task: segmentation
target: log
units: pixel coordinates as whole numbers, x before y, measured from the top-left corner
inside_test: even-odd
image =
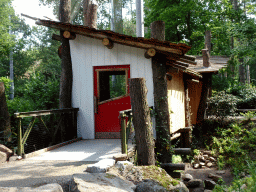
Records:
[[[165,22],[163,21],[156,21],[152,23],[151,22],[150,28],[151,26],[151,38],[157,39],[161,41],[164,41],[165,39]]]
[[[102,41],[103,45],[107,47],[108,49],[112,49],[114,47],[114,43],[109,39],[108,38],[104,38]]]
[[[54,40],[61,41],[62,39],[60,35],[54,34],[52,36],[53,41]]]
[[[97,27],[97,11],[98,5],[96,4],[91,4],[93,3],[89,4],[88,9],[87,16],[88,22],[87,20],[88,26],[88,27],[96,29]]]
[[[161,168],[165,169],[166,171],[169,170],[167,171],[181,170],[185,170],[185,164],[183,163],[179,164],[167,163],[163,163],[159,165],[161,166]]]
[[[137,152],[137,161],[139,165],[155,165],[155,161],[154,146],[155,146],[153,138],[153,132],[151,122],[150,112],[149,107],[147,101],[147,93],[146,82],[144,78],[133,78],[129,80],[130,94],[131,102],[133,117],[133,126],[134,124]]]
[[[76,38],[76,34],[68,31],[64,31],[63,33],[63,37],[70,40],[74,40]]]
[[[175,154],[187,155],[191,154],[191,148],[174,148],[173,150]]]
[[[148,59],[154,57],[156,54],[156,50],[154,48],[150,48],[145,52],[144,56],[146,56],[144,57]]]

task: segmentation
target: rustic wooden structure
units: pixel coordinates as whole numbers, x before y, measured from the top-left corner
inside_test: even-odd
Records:
[[[164,108],[168,110],[169,121],[164,123],[168,124],[170,134],[174,133],[180,129],[196,123],[197,113],[198,108],[201,97],[202,83],[202,78],[204,73],[216,73],[224,65],[211,65],[211,67],[205,67],[196,61],[196,57],[186,55],[190,47],[184,44],[177,44],[155,39],[138,38],[121,34],[110,31],[98,30],[89,27],[60,22],[45,20],[37,20],[36,24],[59,29],[76,34],[76,38],[70,42],[73,76],[72,103],[72,107],[79,107],[78,120],[78,137],[83,137],[83,139],[108,138],[120,138],[120,131],[119,112],[131,108],[128,85],[128,78],[145,78],[148,91],[147,98],[149,106],[157,107],[157,103],[164,98],[168,106]],[[119,81],[120,85],[124,85],[124,87],[119,88],[119,92],[115,90],[109,90]],[[154,67],[166,69],[158,74],[154,72]],[[157,94],[162,95],[160,100],[155,97]]]

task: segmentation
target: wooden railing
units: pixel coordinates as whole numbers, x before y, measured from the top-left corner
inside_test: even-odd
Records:
[[[64,109],[44,110],[37,111],[25,112],[14,113],[14,117],[18,119],[19,121],[18,126],[17,141],[18,145],[17,149],[17,154],[20,156],[24,154],[24,146],[32,129],[36,119],[39,119],[42,123],[47,131],[48,131],[51,135],[53,142],[57,133],[64,115],[65,114],[72,114],[72,129],[76,135],[77,125],[77,113],[79,110],[79,108],[66,108]],[[57,126],[55,130],[51,131],[50,130],[47,126],[45,122],[43,121],[42,116],[51,115],[53,114],[59,114],[61,115]],[[22,126],[21,121],[23,118],[27,118],[28,117],[33,117],[32,121],[29,124],[23,136],[22,135]],[[62,129],[60,129],[61,135],[62,133]]]

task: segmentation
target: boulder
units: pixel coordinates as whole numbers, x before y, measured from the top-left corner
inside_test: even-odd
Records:
[[[63,192],[63,191],[62,187],[59,184],[55,183],[51,183],[53,184],[49,184],[41,186],[36,188],[26,187],[0,187],[0,191],[3,192]]]
[[[202,184],[202,180],[200,179],[193,179],[189,181],[188,181],[186,185],[188,188],[193,188],[198,187]]]
[[[133,167],[133,163],[132,163],[128,161],[119,161],[114,165],[121,170],[127,169],[125,168],[127,167],[131,167],[129,168]]]
[[[168,190],[171,192],[189,192],[189,190],[183,182],[181,182],[177,185],[170,188],[172,189]]]
[[[13,153],[13,151],[7,147],[1,144],[0,145],[0,151],[6,153],[7,154],[7,158],[9,158]]]
[[[110,167],[114,165],[115,164],[115,160],[113,159],[104,159],[102,160],[97,163],[90,165],[87,166],[86,172],[93,173],[104,173],[108,171]]]
[[[163,187],[159,185],[156,181],[148,179],[144,180],[142,182],[138,183],[136,187],[135,192],[167,192],[167,190]]]
[[[0,163],[3,163],[7,161],[7,154],[4,152],[0,151]]]
[[[213,174],[209,174],[208,177],[212,179],[213,181],[217,182],[223,179],[222,178],[222,177],[218,175]]]
[[[113,174],[107,173],[89,173],[87,172],[83,174],[74,174],[72,177],[71,185],[70,190],[72,192],[133,192],[135,188],[135,185],[131,182],[123,179]]]

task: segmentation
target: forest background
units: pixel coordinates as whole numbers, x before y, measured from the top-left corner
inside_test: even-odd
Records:
[[[256,46],[255,42],[256,38],[255,12],[256,0],[197,0],[145,0],[144,4],[145,20],[145,37],[150,38],[150,23],[156,20],[164,20],[166,28],[166,40],[178,43],[186,43],[192,47],[188,54],[191,55],[200,55],[201,51],[204,47],[205,35],[205,31],[210,30],[212,34],[212,46],[211,55],[223,55],[231,57],[228,68],[222,70],[221,73],[227,72],[227,78],[222,78],[216,75],[213,78],[213,94],[224,90],[229,93],[239,92],[241,90],[254,88],[256,76],[256,67],[255,63],[256,59]],[[32,111],[46,109],[57,109],[59,104],[59,86],[61,67],[61,61],[57,53],[60,42],[52,40],[52,34],[60,32],[53,29],[39,26],[35,26],[31,27],[25,23],[21,16],[16,15],[11,3],[13,0],[0,0],[0,16],[1,20],[0,27],[0,80],[5,83],[6,96],[8,105],[8,109],[11,116],[11,122],[14,122],[13,115],[16,112]],[[118,11],[121,11],[123,17],[120,21],[123,27],[122,32],[127,35],[136,36],[136,19],[135,0],[114,0],[114,6],[119,6]],[[98,12],[97,29],[111,30],[111,4],[110,0],[97,0],[98,8]],[[73,24],[83,24],[83,11],[82,0],[72,1],[72,14],[71,16]],[[251,84],[247,85],[240,84],[239,80],[238,71],[239,65],[250,65]],[[13,55],[14,73],[14,99],[10,99],[10,53]],[[40,0],[40,3],[53,7],[54,13],[57,17],[59,8],[59,0]],[[13,132],[16,132],[14,124],[12,124]],[[255,97],[256,99],[256,91],[253,91]],[[247,97],[252,96],[251,91]]]

